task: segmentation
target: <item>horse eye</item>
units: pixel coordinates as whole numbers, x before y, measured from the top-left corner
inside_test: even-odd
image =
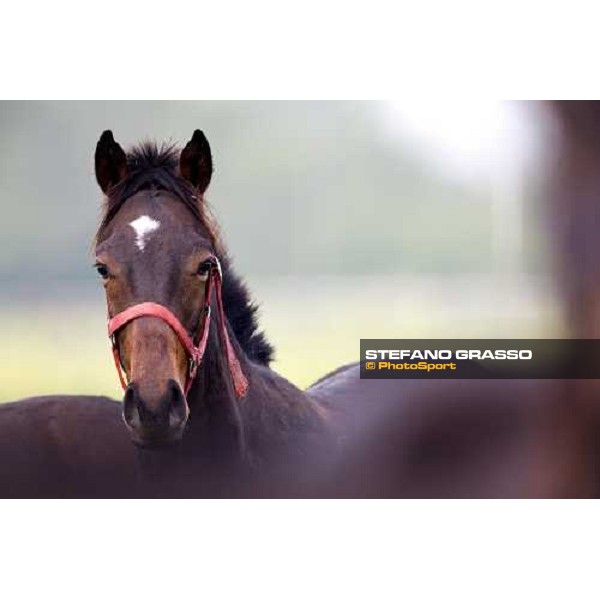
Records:
[[[107,269],[106,265],[101,264],[98,264],[94,265],[99,275],[104,279],[108,278],[109,274],[108,267]]]
[[[209,274],[213,266],[213,261],[209,259],[204,261],[199,265],[197,272],[197,275],[201,277],[207,277]]]

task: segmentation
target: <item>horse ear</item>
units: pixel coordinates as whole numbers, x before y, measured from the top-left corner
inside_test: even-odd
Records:
[[[185,147],[181,153],[180,160],[180,172],[182,177],[188,181],[203,194],[210,182],[213,168],[210,146],[203,132],[197,129],[195,130],[192,138]]]
[[[106,130],[102,134],[96,146],[95,161],[95,171],[97,181],[103,192],[107,192],[110,187],[115,185],[124,179],[127,175],[128,171],[126,155],[122,148],[114,139],[112,131]]]

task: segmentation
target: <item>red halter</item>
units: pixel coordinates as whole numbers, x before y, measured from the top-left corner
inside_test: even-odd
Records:
[[[214,285],[216,299],[220,322],[220,335],[225,348],[229,369],[232,379],[236,395],[239,399],[246,394],[248,387],[248,382],[243,372],[230,340],[226,325],[222,299],[222,273],[219,261],[214,257],[214,265],[210,270],[206,284],[204,303],[199,331],[201,331],[199,345],[195,346],[193,337],[189,335],[186,329],[175,315],[165,306],[151,302],[145,302],[129,307],[108,320],[108,334],[112,343],[113,356],[121,384],[125,391],[127,385],[120,357],[116,336],[117,332],[130,322],[140,317],[149,316],[159,318],[168,324],[178,337],[189,358],[189,371],[186,383],[185,392],[187,396],[205,352],[206,348],[211,318],[211,292]]]

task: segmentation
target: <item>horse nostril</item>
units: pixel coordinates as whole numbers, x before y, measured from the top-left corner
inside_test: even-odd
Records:
[[[135,428],[140,426],[141,422],[139,410],[139,404],[136,398],[137,395],[132,385],[129,385],[126,390],[123,401],[123,417],[126,423],[131,427]]]
[[[169,425],[173,428],[178,428],[187,420],[188,414],[188,409],[186,400],[180,387],[174,380],[170,380],[168,386],[170,396],[169,415]]]

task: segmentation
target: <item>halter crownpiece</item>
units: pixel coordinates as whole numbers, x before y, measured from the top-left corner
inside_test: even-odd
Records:
[[[246,394],[248,387],[248,382],[242,370],[228,334],[222,300],[222,272],[220,263],[216,257],[212,257],[213,262],[206,283],[204,304],[198,333],[200,334],[198,346],[194,344],[194,336],[190,336],[188,332],[179,319],[166,307],[160,304],[152,302],[145,302],[133,305],[108,320],[108,334],[111,340],[114,360],[121,384],[125,391],[128,384],[125,377],[119,350],[116,334],[129,323],[137,318],[149,316],[159,318],[169,325],[175,333],[186,352],[189,360],[189,369],[184,394],[188,394],[204,355],[206,348],[211,319],[211,297],[213,286],[220,320],[220,336],[225,349],[229,369],[237,398],[241,398]]]

